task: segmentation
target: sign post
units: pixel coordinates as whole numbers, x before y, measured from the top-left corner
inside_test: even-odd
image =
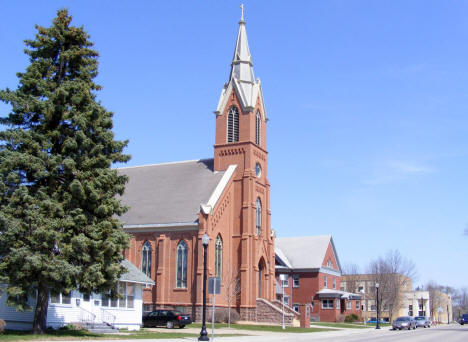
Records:
[[[220,287],[221,283],[219,277],[211,277],[209,278],[208,287],[208,293],[213,295],[212,296],[212,335],[211,340],[214,341],[214,330],[215,310],[215,296],[216,294],[220,294]]]

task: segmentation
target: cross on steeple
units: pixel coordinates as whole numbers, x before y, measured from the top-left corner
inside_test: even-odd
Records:
[[[241,11],[241,19],[239,20],[244,21],[244,5],[242,4],[240,5]]]

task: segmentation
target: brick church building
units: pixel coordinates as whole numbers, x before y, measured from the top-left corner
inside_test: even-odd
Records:
[[[132,236],[130,248],[125,252],[125,257],[155,281],[155,285],[144,290],[143,301],[146,310],[158,307],[175,307],[193,315],[196,319],[200,317],[202,302],[203,250],[201,238],[206,232],[209,236],[210,242],[207,249],[208,277],[219,276],[222,282],[221,293],[216,300],[217,308],[227,308],[229,285],[236,279],[240,285],[240,293],[232,296],[233,306],[239,314],[241,320],[256,321],[258,305],[268,303],[275,299],[275,263],[274,238],[270,226],[270,185],[268,179],[268,153],[266,147],[267,119],[260,80],[254,78],[253,65],[246,34],[245,21],[241,15],[229,80],[223,87],[215,113],[216,129],[213,133],[215,142],[212,158],[152,165],[122,168],[118,171],[128,176],[129,180],[122,202],[131,208],[121,219],[124,223],[124,230]]]

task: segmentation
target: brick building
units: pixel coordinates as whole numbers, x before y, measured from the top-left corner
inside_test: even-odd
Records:
[[[146,311],[158,307],[174,307],[192,314],[197,320],[200,316],[202,300],[203,252],[201,238],[206,232],[210,238],[208,249],[208,276],[219,276],[222,282],[221,294],[216,300],[217,307],[223,308],[227,307],[228,288],[227,283],[234,279],[240,281],[241,293],[235,296],[233,304],[242,320],[257,321],[257,304],[261,298],[262,307],[275,298],[274,281],[275,276],[274,237],[270,228],[270,185],[268,179],[268,155],[266,147],[267,119],[260,80],[254,78],[253,65],[246,34],[245,21],[241,15],[229,80],[224,86],[215,112],[216,129],[213,135],[215,141],[213,158],[163,164],[121,168],[119,172],[128,176],[129,180],[122,200],[130,209],[122,218],[124,230],[132,235],[130,248],[125,252],[125,256],[157,284],[144,290],[143,300]]]
[[[276,288],[277,299],[281,300],[282,296],[285,304],[298,311],[300,306],[304,306],[311,320],[335,322],[343,321],[346,316],[354,313],[361,317],[361,295],[347,292],[340,290],[341,267],[332,237],[328,235],[323,236],[316,236],[285,238],[277,238],[275,242],[276,264],[276,277],[278,284]],[[279,279],[281,274],[284,280]]]

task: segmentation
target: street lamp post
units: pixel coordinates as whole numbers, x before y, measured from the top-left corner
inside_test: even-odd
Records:
[[[375,283],[376,291],[376,302],[377,318],[376,329],[380,329],[380,325],[379,308],[379,282]]]
[[[203,301],[202,322],[202,326],[200,334],[198,341],[209,341],[208,334],[206,328],[206,292],[207,270],[207,248],[210,239],[208,235],[205,233],[202,238],[202,243],[204,250],[204,255],[203,278]]]
[[[282,327],[283,331],[285,328],[285,324],[284,309],[284,282],[286,279],[286,275],[284,274],[280,274],[280,279],[282,290]]]

